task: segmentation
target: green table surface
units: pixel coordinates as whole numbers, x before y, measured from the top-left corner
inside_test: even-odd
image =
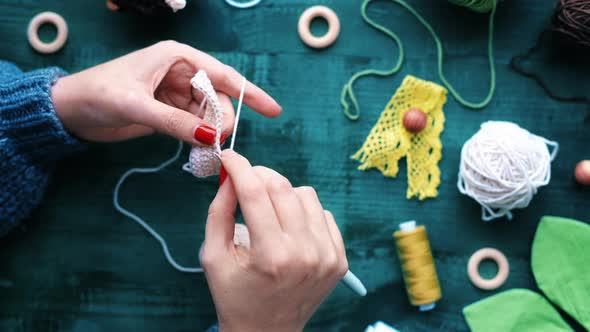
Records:
[[[376,320],[384,320],[403,331],[467,331],[461,311],[464,306],[493,293],[476,290],[467,279],[466,266],[469,256],[480,247],[496,247],[506,254],[512,267],[509,279],[499,291],[515,287],[536,288],[530,269],[530,244],[540,217],[547,214],[590,220],[590,192],[577,186],[572,179],[574,165],[582,158],[590,159],[589,122],[583,105],[557,103],[549,99],[538,86],[508,69],[509,58],[531,46],[548,21],[555,1],[523,0],[502,2],[498,8],[495,40],[498,87],[492,103],[482,111],[465,110],[451,97],[445,107],[446,127],[442,135],[443,153],[439,198],[424,201],[406,200],[406,168],[403,160],[397,179],[384,178],[378,171],[359,172],[349,156],[359,148],[391,95],[407,73],[437,82],[434,43],[423,27],[402,8],[384,0],[370,7],[370,15],[398,32],[407,49],[407,62],[400,74],[387,79],[367,78],[356,86],[364,112],[357,123],[344,118],[339,103],[341,88],[353,72],[368,67],[389,67],[398,55],[393,43],[366,25],[359,16],[360,0],[266,0],[251,10],[235,10],[221,1],[190,0],[187,8],[173,16],[157,19],[110,12],[101,1],[0,0],[0,57],[28,69],[58,64],[72,73],[164,39],[174,39],[207,51],[233,66],[273,95],[285,108],[280,119],[266,119],[250,111],[244,111],[235,148],[254,163],[269,166],[286,175],[296,185],[314,185],[326,208],[334,213],[345,240],[350,267],[366,284],[369,294],[361,299],[340,284],[311,320],[306,331],[360,331]],[[178,273],[165,262],[159,244],[137,225],[116,212],[112,205],[112,190],[119,176],[129,167],[155,165],[174,153],[175,140],[159,135],[117,144],[93,144],[86,153],[61,162],[42,205],[25,224],[0,242],[0,331],[202,331],[217,320],[204,276]],[[529,208],[515,212],[513,221],[481,222],[479,205],[459,193],[456,187],[461,145],[487,120],[509,120],[561,144],[560,153],[552,165],[552,182],[538,193]],[[123,204],[144,217],[168,240],[174,255],[184,264],[197,264],[197,251],[202,241],[207,208],[217,189],[217,179],[198,180],[180,170],[183,159],[159,174],[133,176],[122,190]],[[488,74],[485,56],[487,18],[443,1],[409,0],[433,25],[445,43],[447,77],[468,99],[480,99],[487,91]],[[421,313],[408,304],[392,234],[398,223],[412,218],[427,226],[444,296],[433,312]],[[319,51],[304,47],[296,32],[298,17],[307,6],[323,4],[335,9],[342,23],[341,36],[332,47]],[[27,23],[34,14],[48,9],[63,14],[71,30],[67,46],[56,55],[45,56],[33,52],[26,40]],[[567,92],[588,84],[587,74],[566,62],[562,70],[571,72],[551,79],[553,86]],[[529,63],[540,68],[560,68],[537,57]]]

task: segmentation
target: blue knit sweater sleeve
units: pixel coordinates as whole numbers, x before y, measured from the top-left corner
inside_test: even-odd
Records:
[[[23,73],[13,64],[0,61],[0,237],[4,235],[20,221],[29,216],[31,211],[40,203],[47,185],[49,176],[57,161],[70,153],[82,149],[84,145],[66,131],[56,114],[51,99],[51,87],[59,77],[67,74],[59,68],[49,68]]]

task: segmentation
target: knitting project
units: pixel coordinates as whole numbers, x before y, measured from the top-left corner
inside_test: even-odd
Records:
[[[188,163],[183,166],[183,169],[190,172],[196,176],[206,176],[218,173],[220,166],[220,139],[222,115],[222,110],[216,94],[209,79],[204,71],[200,71],[191,79],[191,84],[194,88],[203,93],[204,98],[200,108],[203,108],[206,103],[205,116],[205,121],[216,127],[217,131],[215,142],[212,146],[195,146],[191,151]],[[119,194],[121,187],[128,177],[137,173],[155,173],[159,172],[176,161],[181,155],[183,146],[183,142],[179,141],[177,149],[175,153],[172,157],[156,167],[138,168],[134,168],[130,169],[124,173],[116,184],[113,195],[113,204],[117,211],[131,219],[142,227],[159,242],[167,260],[173,267],[179,271],[187,273],[200,273],[204,271],[201,267],[189,267],[183,266],[176,262],[169,250],[166,240],[145,221],[140,217],[122,206],[119,201]],[[246,83],[246,79],[243,78],[236,114],[236,119],[234,126],[231,147],[233,149]]]
[[[195,176],[201,178],[218,174],[221,166],[221,153],[220,140],[223,115],[222,107],[219,101],[216,93],[205,71],[200,70],[191,80],[192,87],[202,93],[204,97],[201,108],[205,107],[204,121],[215,128],[217,133],[215,139],[215,143],[209,146],[205,145],[201,145],[193,146],[189,156],[189,162],[183,165],[183,170],[191,173]]]
[[[378,168],[385,176],[394,177],[398,174],[398,161],[405,156],[408,164],[407,170],[408,180],[407,199],[417,195],[420,200],[438,196],[437,188],[440,182],[440,171],[438,163],[442,156],[442,144],[440,140],[440,135],[443,130],[445,118],[442,108],[446,101],[447,90],[442,86],[408,75],[404,79],[402,84],[395,93],[385,108],[376,124],[372,129],[361,149],[354,154],[352,158],[361,162],[358,170],[365,170],[371,168]],[[427,125],[421,132],[414,134],[405,129],[402,122],[405,112],[413,108],[421,109],[428,117]]]

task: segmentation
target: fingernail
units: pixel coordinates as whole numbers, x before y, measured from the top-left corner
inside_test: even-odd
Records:
[[[225,142],[228,136],[228,134],[227,133],[223,133],[220,138],[220,145],[223,145]]]
[[[221,166],[220,171],[219,182],[219,186],[221,187],[225,181],[227,177],[227,174],[223,166]]]
[[[202,143],[207,145],[211,145],[215,143],[216,131],[215,129],[207,125],[198,125],[194,131],[194,138],[198,141]]]
[[[283,109],[283,108],[275,99],[271,97],[272,101],[274,102],[276,106],[279,110],[279,113],[282,113]]]

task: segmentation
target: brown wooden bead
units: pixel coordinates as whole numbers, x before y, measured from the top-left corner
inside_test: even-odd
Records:
[[[421,109],[414,108],[407,111],[404,115],[403,120],[403,124],[406,129],[407,130],[413,133],[418,133],[422,131],[426,127],[427,123],[427,116]]]
[[[582,184],[583,185],[590,185],[590,160],[583,160],[578,163],[575,169],[575,177],[578,183]]]
[[[118,5],[113,2],[111,1],[113,0],[106,0],[106,5],[109,10],[114,11],[118,11],[120,9]]]

